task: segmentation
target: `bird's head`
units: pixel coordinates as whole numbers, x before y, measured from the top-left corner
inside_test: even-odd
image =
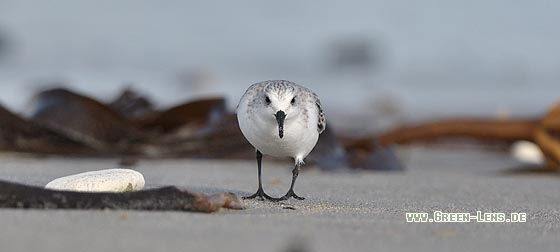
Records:
[[[298,103],[298,98],[295,93],[295,88],[281,85],[270,85],[265,88],[263,97],[261,97],[265,106],[264,113],[271,117],[278,123],[279,136],[282,139],[284,135],[284,123],[292,118],[296,118],[301,112]]]

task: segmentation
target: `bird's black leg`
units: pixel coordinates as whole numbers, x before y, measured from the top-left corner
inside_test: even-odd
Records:
[[[298,165],[297,163],[292,171],[293,176],[290,189],[289,190],[286,194],[286,195],[280,198],[276,199],[277,201],[286,200],[292,197],[299,200],[303,200],[306,198],[296,195],[294,191],[293,191],[295,183],[299,173],[300,166],[299,162]]]
[[[271,200],[277,200],[277,199],[270,196],[265,193],[262,187],[262,180],[261,173],[262,175],[261,168],[262,158],[262,154],[258,149],[256,152],[256,156],[258,167],[258,179],[259,183],[257,192],[252,195],[243,197],[243,199],[252,199],[258,197],[259,197],[260,200],[264,200],[264,198]]]

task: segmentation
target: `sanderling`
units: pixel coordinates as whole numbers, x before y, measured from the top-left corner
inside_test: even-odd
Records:
[[[259,186],[255,194],[242,198],[247,199],[258,197],[261,199],[265,198],[274,201],[286,200],[291,197],[301,200],[305,199],[294,193],[294,185],[298,175],[300,167],[304,162],[304,158],[310,153],[317,143],[319,135],[325,130],[326,122],[319,98],[315,93],[306,88],[289,81],[281,80],[273,80],[258,83],[251,85],[242,97],[237,108],[237,116],[240,129],[245,137],[256,149],[256,157],[257,161]],[[280,157],[292,157],[296,163],[292,173],[293,177],[289,191],[283,197],[274,198],[266,194],[262,188],[261,169],[262,154]]]

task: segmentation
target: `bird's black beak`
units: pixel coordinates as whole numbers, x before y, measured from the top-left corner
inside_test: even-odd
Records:
[[[275,115],[278,124],[279,132],[279,137],[282,138],[283,138],[284,134],[283,130],[284,124],[284,122],[286,115],[283,111],[279,110]]]

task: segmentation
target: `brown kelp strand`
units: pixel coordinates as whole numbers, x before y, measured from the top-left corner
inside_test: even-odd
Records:
[[[400,128],[375,136],[359,139],[346,139],[344,142],[347,149],[373,150],[375,143],[386,146],[396,144],[404,144],[450,138],[468,138],[477,140],[483,142],[501,142],[507,144],[517,141],[524,140],[534,142],[544,153],[547,163],[548,168],[560,171],[560,104],[556,104],[543,118],[537,119],[520,119],[516,120],[512,119],[508,120],[494,119],[465,119],[443,120],[429,122]]]
[[[535,143],[539,146],[545,155],[547,162],[548,168],[554,169],[560,172],[560,104],[558,104],[552,108],[542,121],[539,124],[535,131],[534,135],[534,139]]]
[[[429,141],[447,138],[474,138],[483,141],[505,142],[508,143],[521,140],[531,140],[538,121],[533,119],[523,120],[462,119],[444,119],[420,124],[407,126],[389,131],[376,137],[376,141],[381,145],[402,144],[421,141]]]

